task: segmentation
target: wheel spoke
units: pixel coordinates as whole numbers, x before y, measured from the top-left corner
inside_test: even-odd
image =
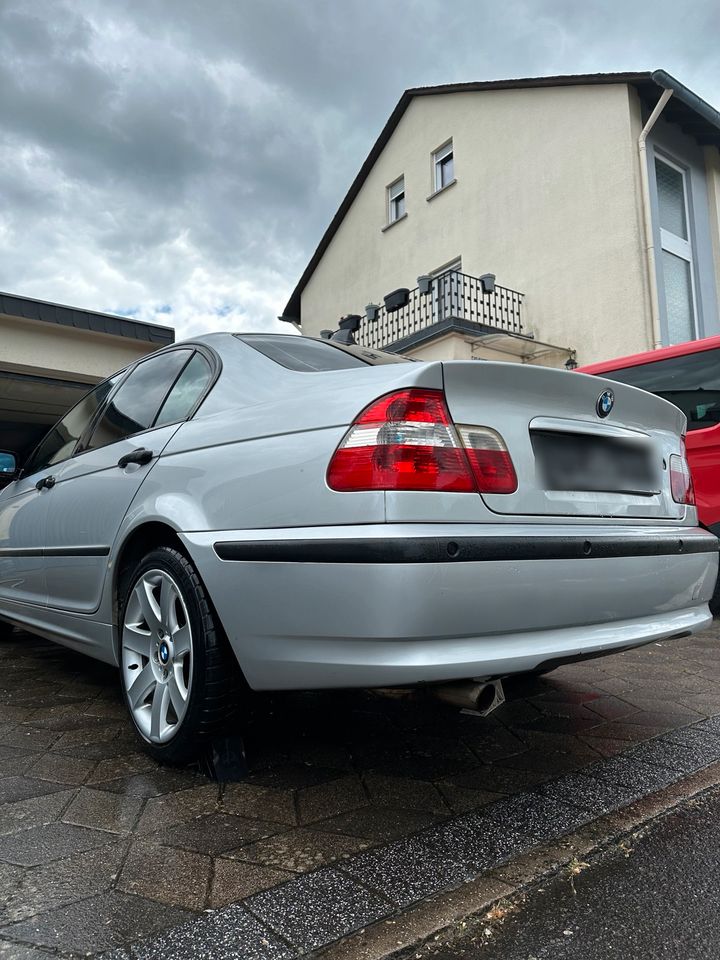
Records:
[[[185,712],[187,692],[183,692],[178,683],[175,671],[169,675],[167,687],[169,691],[170,701],[177,717],[181,718]]]
[[[178,594],[174,585],[168,577],[163,577],[160,590],[160,621],[163,628],[168,634],[172,634],[177,627],[176,602]]]
[[[180,658],[185,656],[191,652],[191,636],[188,624],[179,628],[173,633],[171,638],[173,642],[176,658]]]
[[[163,684],[157,684],[153,697],[151,711],[151,738],[156,741],[160,741],[163,729],[167,726],[167,713],[170,700],[170,693],[167,685]]]
[[[142,630],[139,625],[125,622],[122,641],[124,648],[132,652],[146,657],[150,656],[152,637],[146,630]]]
[[[143,615],[152,635],[161,627],[160,608],[153,594],[153,585],[143,578],[135,588]]]
[[[143,669],[139,672],[128,690],[128,696],[133,710],[137,709],[144,701],[157,684],[157,682],[150,662],[148,662]]]

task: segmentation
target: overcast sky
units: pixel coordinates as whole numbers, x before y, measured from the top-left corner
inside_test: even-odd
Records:
[[[720,4],[717,0],[596,2],[569,0],[125,0],[0,0],[0,290],[173,324],[181,336],[206,330],[280,328],[275,320],[357,170],[404,87],[437,83],[564,73],[664,68],[720,108]]]

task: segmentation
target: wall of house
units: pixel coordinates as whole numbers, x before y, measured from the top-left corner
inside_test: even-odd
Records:
[[[429,273],[461,256],[465,274],[496,273],[498,283],[525,293],[524,321],[538,339],[575,349],[580,364],[650,348],[636,146],[629,89],[621,84],[432,95],[413,100],[355,200],[302,296],[303,332],[315,336],[322,328],[335,326],[342,313],[363,312],[365,304],[400,286],[415,287],[418,274]],[[456,183],[428,200],[432,190],[431,152],[452,136],[454,142]],[[386,187],[404,173],[407,216],[387,229]]]
[[[716,301],[720,306],[720,152],[715,146],[704,148],[704,153],[708,201],[709,221],[716,292]]]

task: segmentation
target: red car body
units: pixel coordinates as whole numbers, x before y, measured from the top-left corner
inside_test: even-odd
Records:
[[[673,403],[682,409],[688,419],[686,442],[688,460],[694,484],[699,521],[716,535],[720,535],[720,335],[668,347],[580,367],[579,372],[598,375],[645,389]]]

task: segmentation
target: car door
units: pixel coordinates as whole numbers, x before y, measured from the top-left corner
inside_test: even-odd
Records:
[[[0,492],[0,602],[11,601],[43,605],[47,602],[47,583],[45,569],[45,541],[50,487],[40,481],[49,474],[50,468],[68,459],[74,451],[80,438],[119,379],[118,375],[105,381],[87,393],[46,435],[24,465],[19,478]]]
[[[175,348],[141,361],[130,373],[110,398],[74,457],[54,472],[46,523],[46,572],[49,606],[78,613],[92,613],[99,605],[110,551],[125,514],[156,460],[181,423],[185,416],[167,416],[167,410],[176,414],[178,404],[173,405],[192,372],[190,361],[194,354],[192,348]]]

